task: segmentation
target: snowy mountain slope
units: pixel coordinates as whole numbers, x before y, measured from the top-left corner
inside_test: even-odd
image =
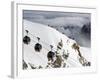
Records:
[[[40,24],[38,23],[32,22],[25,20],[24,21],[24,36],[27,35],[25,31],[26,30],[30,31],[29,32],[28,36],[31,38],[31,41],[29,45],[24,44],[24,59],[27,64],[30,63],[35,65],[36,66],[42,65],[43,68],[45,68],[48,62],[47,58],[47,54],[51,49],[50,50],[50,45],[53,45],[54,46],[53,50],[55,51],[57,49],[56,47],[58,42],[62,39],[63,41],[63,48],[62,53],[64,49],[67,54],[67,50],[70,53],[69,56],[68,60],[65,62],[67,63],[69,67],[77,67],[81,66],[79,67],[83,66],[79,63],[77,55],[77,51],[76,51],[71,47],[73,43],[77,43],[75,41],[71,39],[59,32],[55,29],[52,28],[45,25]],[[40,45],[41,43],[43,47],[41,51],[42,52],[36,52],[34,49],[35,44],[38,42],[36,37],[40,37]],[[84,53],[84,55],[86,58],[86,59],[90,60],[89,56],[91,55],[90,53],[90,49],[85,48],[81,47],[81,51],[83,55]]]

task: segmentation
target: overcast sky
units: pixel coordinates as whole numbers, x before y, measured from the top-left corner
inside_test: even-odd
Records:
[[[48,11],[40,11],[28,10],[24,10],[23,13],[23,18],[31,21],[39,23],[48,25],[48,24],[56,26],[60,25],[61,26],[69,24],[72,25],[82,26],[82,25],[87,23],[90,22],[91,18],[91,14],[89,13],[77,13],[73,12],[75,13],[71,12],[62,12]]]

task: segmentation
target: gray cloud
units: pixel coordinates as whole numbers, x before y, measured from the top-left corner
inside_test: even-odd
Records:
[[[24,15],[23,13],[23,18],[31,21],[40,23],[48,25],[48,24],[56,26],[59,25],[68,25],[66,24],[81,26],[86,23],[89,22],[90,22],[91,17],[89,16],[92,16],[88,13],[78,13],[66,12],[62,12],[48,11],[36,11],[32,10],[34,11],[30,10],[25,10],[23,11]]]

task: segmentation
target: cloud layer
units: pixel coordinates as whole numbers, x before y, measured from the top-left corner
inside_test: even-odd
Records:
[[[48,25],[49,24],[55,26],[71,25],[83,26],[82,25],[87,23],[90,22],[91,17],[89,16],[92,16],[88,13],[79,13],[65,12],[59,12],[45,11],[38,11],[24,10],[23,13],[24,13],[23,18],[31,21],[40,23]]]

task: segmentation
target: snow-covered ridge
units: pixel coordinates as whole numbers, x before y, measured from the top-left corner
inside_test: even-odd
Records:
[[[61,33],[55,29],[50,27],[49,26],[37,23],[28,21],[26,20],[24,20],[24,25],[25,29],[24,27],[25,30],[29,30],[29,32],[35,36],[40,37],[42,41],[46,42],[44,43],[49,43],[50,45],[57,46],[54,44],[56,44],[61,40],[59,39],[63,39],[63,43],[66,44],[67,44],[67,40],[70,41],[70,44],[73,43],[77,42],[69,38],[65,35]],[[26,35],[26,31],[25,34],[23,35]]]

